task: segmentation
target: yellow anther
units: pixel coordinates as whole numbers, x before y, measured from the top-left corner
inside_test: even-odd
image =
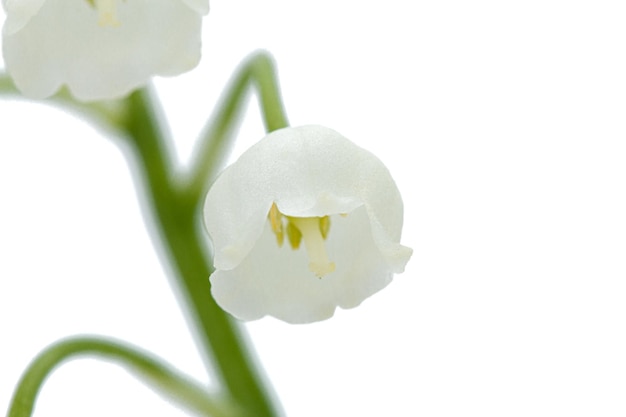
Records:
[[[320,218],[319,219],[319,226],[321,234],[324,239],[326,239],[330,230],[330,218],[329,216],[325,216]]]
[[[282,220],[282,213],[278,209],[275,203],[273,203],[268,215],[270,221],[271,227],[277,239],[278,246],[282,247],[284,240],[284,230]]]
[[[293,250],[298,249],[300,245],[302,238],[302,234],[298,228],[290,221],[289,220],[286,230],[290,245]]]

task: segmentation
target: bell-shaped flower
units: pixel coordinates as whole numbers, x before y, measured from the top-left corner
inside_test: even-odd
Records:
[[[321,126],[304,126],[273,131],[248,150],[233,164],[224,170],[212,186],[207,196],[204,208],[205,223],[214,247],[216,271],[210,276],[212,296],[223,309],[242,320],[253,320],[269,315],[290,323],[307,323],[326,319],[332,316],[336,307],[353,308],[388,284],[393,274],[402,272],[413,251],[399,243],[403,220],[403,206],[400,194],[389,172],[378,158],[332,130]]]
[[[3,54],[7,71],[19,89],[28,97],[44,98],[52,95],[65,85],[77,99],[87,101],[121,97],[145,84],[154,75],[166,76],[179,74],[195,67],[200,58],[202,16],[208,12],[209,4],[206,0],[2,0],[7,15],[3,30]]]

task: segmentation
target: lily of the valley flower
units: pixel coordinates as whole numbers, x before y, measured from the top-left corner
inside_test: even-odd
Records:
[[[248,150],[219,176],[207,195],[204,209],[205,223],[214,246],[216,270],[210,278],[213,297],[222,308],[242,320],[253,320],[269,315],[291,323],[308,323],[332,317],[336,307],[351,308],[389,284],[393,274],[402,272],[413,251],[399,243],[403,219],[403,206],[399,192],[388,171],[379,159],[332,130],[319,126],[305,126],[274,131]]]
[[[196,66],[200,58],[201,30],[202,15],[208,12],[209,0],[2,0],[7,16],[3,29],[3,53],[7,70],[20,90],[28,97],[45,98],[55,93],[63,86],[67,86],[74,96],[82,100],[96,100],[120,97],[143,85],[154,75],[177,75]]]

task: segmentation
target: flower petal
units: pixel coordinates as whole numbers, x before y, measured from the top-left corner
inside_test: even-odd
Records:
[[[380,160],[369,152],[357,146],[333,130],[320,126],[304,126],[274,131],[244,153],[239,160],[224,171],[208,193],[205,205],[206,226],[216,248],[221,248],[215,255],[215,266],[219,269],[230,269],[235,267],[247,254],[260,234],[271,204],[275,202],[282,213],[292,216],[307,217],[350,212],[358,206],[364,204],[374,224],[378,238],[398,242],[401,234],[403,212],[401,197],[389,173]]]
[[[39,10],[43,5],[46,0],[5,0],[3,3],[4,8],[7,16],[4,24],[3,31],[4,35],[11,35],[24,27],[29,21]]]
[[[209,1],[207,0],[183,0],[184,3],[193,10],[200,14],[204,15],[208,14],[209,10]]]
[[[307,323],[323,320],[332,316],[336,307],[349,308],[356,307],[365,299],[386,286],[391,280],[392,276],[367,227],[369,222],[365,207],[360,207],[344,217],[337,215],[331,217],[332,228],[327,241],[328,251],[335,254],[341,253],[341,259],[336,259],[337,270],[319,279],[307,269],[306,253],[301,250],[294,250],[285,245],[280,248],[276,245],[275,238],[267,222],[253,252],[234,270],[218,270],[211,276],[212,294],[221,307],[241,320],[253,320],[269,315],[290,323]]]

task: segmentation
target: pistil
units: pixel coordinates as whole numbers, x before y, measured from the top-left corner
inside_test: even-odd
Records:
[[[309,259],[309,268],[317,277],[321,278],[335,270],[335,263],[329,260],[324,241],[324,237],[320,225],[320,218],[316,217],[289,217],[289,221],[298,228],[302,236]]]
[[[95,6],[98,12],[99,18],[98,24],[101,26],[119,26],[120,23],[117,17],[117,4],[118,0],[95,0]]]

